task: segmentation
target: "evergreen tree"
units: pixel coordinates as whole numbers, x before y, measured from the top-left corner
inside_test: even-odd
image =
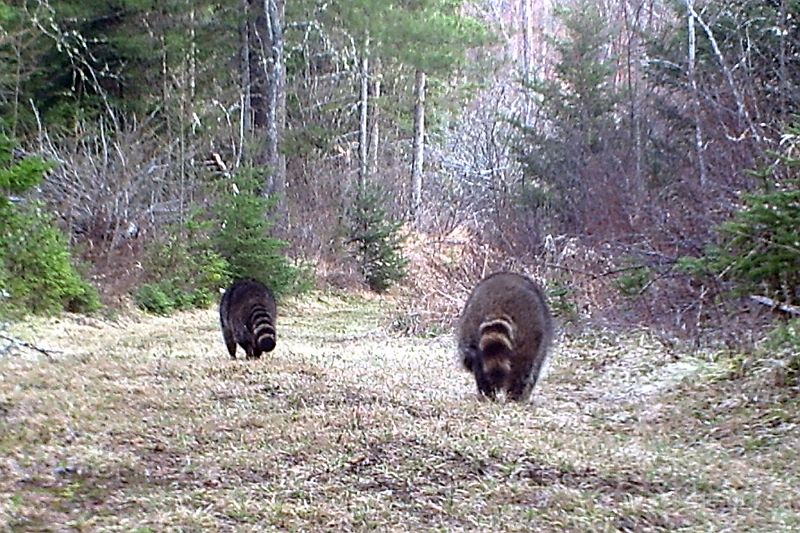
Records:
[[[523,123],[516,123],[519,130],[518,156],[523,165],[526,178],[519,193],[520,199],[532,210],[554,207],[556,216],[568,227],[578,227],[584,210],[594,209],[594,202],[585,196],[596,180],[590,162],[612,146],[616,127],[614,117],[619,97],[613,88],[614,58],[609,56],[609,35],[607,22],[598,11],[596,3],[588,0],[575,0],[556,10],[556,14],[564,26],[563,36],[553,41],[559,57],[553,79],[532,80],[527,87],[534,99],[540,102],[542,120],[533,128]]]
[[[232,278],[253,278],[265,284],[277,294],[291,293],[304,288],[303,272],[292,264],[282,251],[288,246],[288,242],[269,236],[273,223],[269,217],[274,211],[276,199],[263,197],[260,193],[261,185],[253,173],[244,172],[236,177],[233,189],[225,194],[217,207],[216,215],[220,229],[215,237],[215,246],[220,255],[227,260]]]
[[[349,242],[354,245],[354,253],[369,287],[376,292],[384,292],[406,275],[407,260],[403,257],[401,248],[402,238],[400,234],[402,222],[390,220],[385,207],[386,196],[377,186],[368,186],[359,190],[350,218]]]
[[[59,231],[51,217],[44,212],[40,203],[17,196],[25,193],[40,182],[49,165],[38,157],[14,158],[15,143],[0,132],[0,229],[0,302],[4,302],[3,309],[21,312],[54,313],[65,309],[75,311],[91,311],[100,306],[96,290],[83,280],[73,265],[65,236]]]
[[[225,287],[230,280],[229,264],[214,248],[213,229],[217,224],[217,220],[204,220],[197,214],[184,223],[171,226],[164,237],[150,243],[147,258],[143,263],[146,282],[136,290],[134,297],[138,306],[150,312],[165,315],[177,310],[207,307],[217,299],[219,289]]]
[[[775,156],[775,162],[758,171],[766,190],[760,193],[743,193],[743,206],[730,220],[717,227],[719,242],[708,249],[705,257],[698,259],[686,258],[682,260],[683,267],[696,273],[709,273],[733,281],[736,293],[758,292],[780,301],[792,304],[800,303],[800,229],[800,159],[797,155],[797,149],[800,145],[800,125],[787,127],[783,151]]]

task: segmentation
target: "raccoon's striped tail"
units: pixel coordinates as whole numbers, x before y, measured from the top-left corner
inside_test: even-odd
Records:
[[[510,356],[514,349],[515,333],[516,328],[512,319],[504,314],[500,316],[488,319],[479,326],[480,339],[479,348],[482,355],[482,364],[484,375],[493,376],[497,379],[503,379],[511,370]]]
[[[255,305],[251,311],[248,320],[254,340],[254,344],[263,352],[268,352],[274,349],[276,344],[276,333],[274,325],[274,319],[271,315],[266,307],[261,305]]]

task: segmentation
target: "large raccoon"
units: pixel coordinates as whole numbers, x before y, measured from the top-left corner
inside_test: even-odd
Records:
[[[263,352],[268,352],[274,349],[276,344],[276,326],[277,311],[275,299],[271,291],[264,284],[252,279],[242,279],[234,282],[225,292],[221,300],[219,308],[221,325],[224,340],[231,357],[235,359],[237,343],[244,349],[247,359],[259,358]]]
[[[497,391],[505,389],[507,398],[516,401],[526,401],[540,376],[553,335],[552,320],[542,291],[531,279],[523,275],[507,272],[497,272],[483,279],[473,290],[466,303],[457,327],[458,349],[463,367],[474,374],[478,391],[487,398],[494,399]]]

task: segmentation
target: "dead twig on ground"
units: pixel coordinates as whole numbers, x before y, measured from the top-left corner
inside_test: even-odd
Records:
[[[48,358],[52,360],[55,353],[62,353],[59,351],[51,350],[47,350],[37,346],[29,342],[21,340],[17,338],[1,333],[0,334],[0,338],[7,341],[11,343],[9,347],[20,347],[36,351],[44,355]]]
[[[783,303],[767,297],[759,295],[750,295],[750,299],[756,302],[769,307],[774,310],[778,310],[788,314],[800,316],[800,306],[797,306]]]

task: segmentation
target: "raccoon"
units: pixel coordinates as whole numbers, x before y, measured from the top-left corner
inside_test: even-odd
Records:
[[[223,337],[231,358],[236,359],[237,342],[244,350],[247,359],[259,358],[263,352],[271,352],[276,346],[276,330],[277,308],[274,296],[270,290],[264,284],[252,279],[242,279],[234,282],[225,292],[221,300],[219,310]]]
[[[504,390],[508,399],[516,401],[527,401],[539,377],[545,363],[553,334],[552,319],[543,293],[536,283],[526,276],[509,272],[499,272],[490,275],[477,284],[468,298],[457,326],[458,350],[463,367],[474,375],[479,393],[494,401],[497,391]]]

